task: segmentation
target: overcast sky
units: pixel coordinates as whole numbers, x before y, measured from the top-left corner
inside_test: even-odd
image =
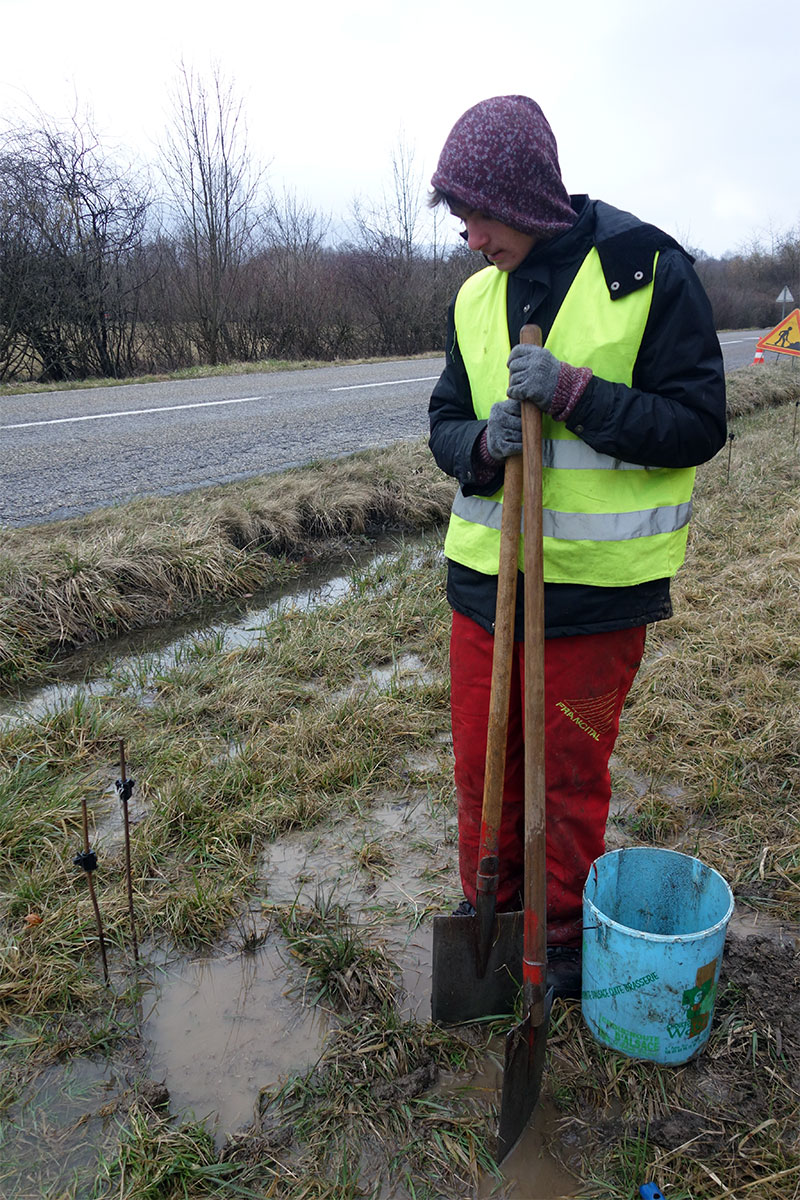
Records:
[[[180,62],[205,75],[215,62],[244,100],[252,154],[268,163],[272,188],[290,191],[336,218],[347,214],[356,195],[376,202],[390,182],[392,151],[404,138],[427,185],[448,130],[466,107],[493,94],[524,93],[539,101],[557,137],[565,183],[570,191],[590,193],[656,223],[688,245],[716,256],[800,227],[800,148],[797,130],[800,3],[767,5],[739,0],[547,0],[384,0],[260,0],[157,0],[122,3],[104,0],[0,0],[3,54],[0,63],[0,113],[12,122],[35,106],[54,119],[88,107],[102,135],[151,162],[170,117],[170,99]]]

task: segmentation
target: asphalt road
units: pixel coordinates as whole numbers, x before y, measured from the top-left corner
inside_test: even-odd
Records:
[[[0,525],[21,526],[62,519],[145,495],[171,493],[275,471],[423,435],[427,430],[427,401],[444,360],[431,358],[264,374],[236,375],[197,380],[125,385],[0,398]],[[755,342],[762,330],[720,334],[727,371],[752,362]]]

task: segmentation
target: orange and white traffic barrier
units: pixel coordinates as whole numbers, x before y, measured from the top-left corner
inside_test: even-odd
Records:
[[[764,365],[765,361],[764,358],[764,354],[762,350],[756,350],[752,366],[758,364]]]

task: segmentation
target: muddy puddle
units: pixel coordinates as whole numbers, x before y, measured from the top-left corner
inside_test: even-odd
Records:
[[[385,794],[360,814],[285,835],[264,851],[257,885],[220,949],[208,956],[178,957],[153,946],[141,946],[143,990],[138,1025],[114,1057],[86,1057],[48,1066],[18,1091],[3,1112],[1,1192],[22,1200],[49,1195],[88,1195],[103,1154],[113,1157],[132,1097],[146,1087],[174,1118],[203,1120],[218,1146],[253,1121],[260,1093],[314,1067],[337,1017],[311,1004],[303,969],[294,959],[275,918],[275,907],[335,900],[397,964],[397,1005],[404,1019],[430,1020],[431,914],[461,893],[455,871],[456,821],[433,802],[451,754],[448,738],[435,751],[409,754],[400,773],[407,785],[401,794]],[[102,692],[123,675],[145,692],[148,674],[176,660],[198,636],[216,639],[221,651],[257,642],[269,620],[286,607],[304,609],[333,602],[351,586],[351,578],[333,571],[299,590],[289,591],[210,626],[179,629],[154,652],[145,654],[142,639],[134,639],[111,665],[85,654],[71,679],[3,704],[0,719],[26,718],[65,704],[78,690]],[[512,1200],[548,1200],[573,1194],[576,1184],[547,1153],[556,1115],[544,1105],[509,1162],[501,1191],[496,1180],[486,1181],[475,1196],[502,1196]],[[93,845],[107,855],[123,844],[123,813],[111,787],[95,811]],[[374,669],[363,687],[400,688],[427,679],[421,661],[403,653],[391,663]],[[441,1082],[440,1088],[474,1089],[497,1100],[502,1049],[498,1046],[478,1073]],[[132,834],[146,813],[135,790],[129,806]],[[121,991],[126,983],[120,962],[112,965],[112,984]]]
[[[430,865],[429,855],[419,855],[418,865],[403,856],[402,841],[412,827],[415,837],[425,838],[435,830],[422,802],[404,801],[382,805],[360,818],[291,833],[271,846],[264,854],[261,870],[262,899],[251,898],[229,939],[255,948],[164,964],[157,970],[141,1032],[149,1047],[149,1073],[168,1087],[173,1110],[189,1112],[206,1121],[221,1146],[227,1135],[251,1122],[260,1090],[274,1087],[287,1075],[306,1071],[316,1062],[331,1026],[330,1015],[310,1004],[304,973],[276,928],[273,907],[333,900],[369,930],[370,942],[382,941],[400,969],[398,1004],[403,1016],[429,1020],[430,923],[414,927],[425,914],[421,875]],[[391,879],[383,877],[384,867],[374,861],[379,849],[381,864],[391,856]],[[366,862],[371,854],[373,866],[359,866],[359,857]]]
[[[251,1122],[260,1089],[273,1087],[289,1073],[306,1070],[315,1063],[331,1025],[328,1016],[304,1005],[304,977],[280,939],[271,934],[270,905],[313,904],[322,897],[335,899],[369,929],[370,944],[383,943],[399,970],[397,1005],[403,1017],[430,1020],[431,921],[425,919],[456,886],[452,871],[455,824],[442,822],[419,784],[406,798],[385,797],[361,817],[291,833],[268,848],[261,864],[264,904],[252,902],[241,924],[241,934],[256,942],[263,935],[267,940],[254,954],[233,954],[172,965],[157,983],[158,995],[142,1029],[150,1046],[149,1073],[168,1087],[173,1111],[188,1110],[207,1120],[221,1145],[227,1135]],[[543,1102],[527,1133],[505,1164],[503,1189],[487,1177],[475,1197],[503,1196],[509,1200],[553,1200],[574,1195],[577,1183],[546,1150],[553,1139],[558,1118],[552,1105]],[[468,1088],[496,1103],[502,1081],[502,1044],[497,1044],[479,1071],[440,1083],[442,1090]],[[427,768],[438,771],[438,763],[420,758],[412,765],[417,781]]]
[[[98,1155],[115,1143],[117,1130],[112,1115],[127,1086],[124,1066],[115,1062],[76,1058],[67,1065],[55,1065],[41,1071],[20,1100],[4,1111],[2,1123],[2,1194],[12,1200],[39,1200],[59,1187],[65,1188],[80,1181],[94,1179]],[[13,1086],[13,1082],[5,1078],[5,1087]]]
[[[322,896],[332,898],[369,928],[370,944],[382,942],[399,969],[397,1005],[404,1017],[430,1020],[431,921],[424,918],[456,889],[453,869],[455,826],[436,813],[424,788],[425,770],[438,771],[436,758],[420,756],[409,765],[415,780],[406,797],[386,796],[361,816],[290,833],[264,851],[259,887],[230,933],[228,949],[213,955],[170,960],[150,946],[141,949],[148,979],[142,999],[138,1050],[129,1062],[81,1059],[45,1070],[8,1114],[3,1147],[9,1164],[16,1164],[11,1195],[26,1200],[80,1178],[93,1179],[98,1152],[112,1152],[132,1087],[162,1088],[172,1116],[203,1120],[220,1148],[230,1134],[251,1124],[261,1089],[272,1089],[291,1074],[307,1072],[317,1061],[335,1017],[307,1003],[304,975],[274,924],[272,905],[312,904]],[[527,1133],[505,1164],[503,1186],[486,1177],[474,1199],[492,1196],[515,1200],[553,1200],[574,1195],[577,1183],[546,1150],[554,1138],[557,1118],[554,1108],[543,1100]],[[437,1086],[444,1091],[470,1089],[496,1103],[501,1083],[502,1044],[496,1044],[478,1072],[445,1079]]]
[[[327,1027],[324,1016],[287,996],[287,949],[274,938],[251,952],[238,952],[168,964],[157,970],[154,989],[144,1002],[152,1001],[141,1028],[147,1050],[149,1075],[167,1086],[173,1111],[192,1115],[213,1129],[220,1146],[226,1135],[251,1121],[259,1090],[274,1087],[287,1075],[307,1070],[317,1058]]]

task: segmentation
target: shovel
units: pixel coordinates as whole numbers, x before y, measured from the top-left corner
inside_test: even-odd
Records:
[[[436,916],[433,921],[432,987],[432,1020],[443,1023],[458,1023],[513,1012],[522,976],[522,948],[523,918],[520,912],[496,914],[496,895],[499,879],[499,833],[501,820],[512,665],[522,497],[522,458],[518,456],[506,459],[502,510],[500,551],[482,813],[476,885],[476,917]],[[527,325],[521,335],[523,342],[540,340],[539,330]]]
[[[501,1162],[519,1140],[538,1101],[544,1064],[549,1019],[553,993],[546,989],[545,764],[544,727],[544,598],[543,569],[541,413],[533,403],[523,403],[523,464],[525,499],[525,536],[524,540],[525,588],[524,712],[525,716],[525,846],[523,980],[523,1021],[507,1034],[497,1153],[497,1162]],[[541,344],[538,327],[525,327],[535,330],[534,344]]]

